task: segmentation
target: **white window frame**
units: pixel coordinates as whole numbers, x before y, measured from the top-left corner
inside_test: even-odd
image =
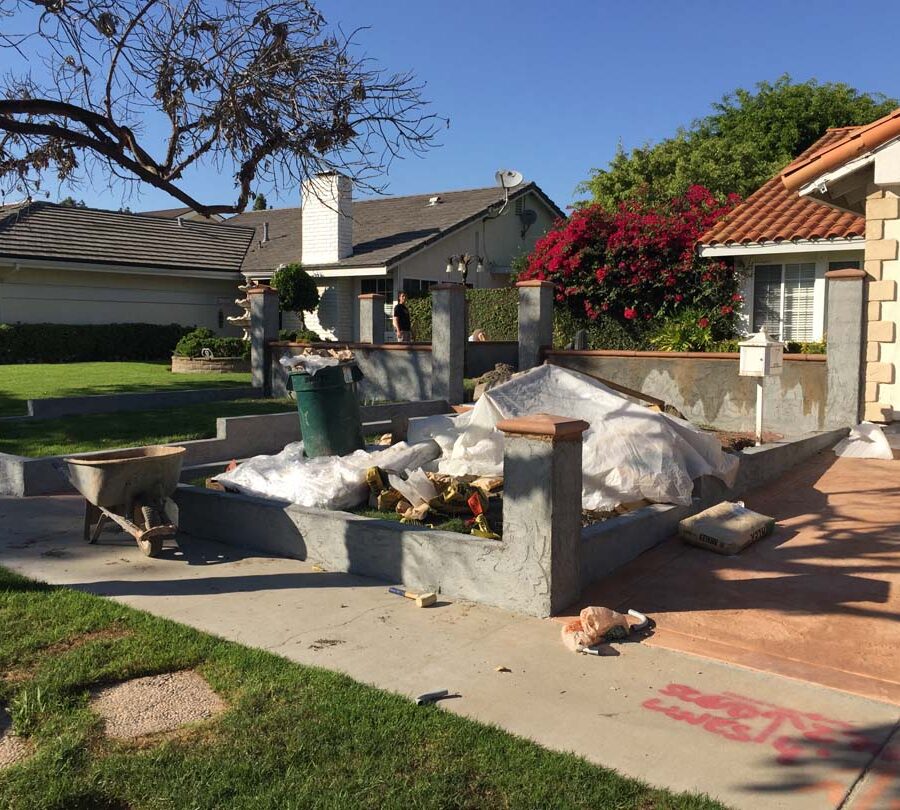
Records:
[[[761,262],[754,264],[753,272],[752,285],[754,292],[754,299],[750,314],[751,330],[757,330],[755,292],[757,269],[761,267],[780,267],[780,289],[778,315],[779,331],[779,339],[783,341],[812,341],[817,339],[816,296],[816,291],[818,276],[818,262],[812,261],[804,261],[780,262],[774,261],[770,262]],[[810,333],[808,337],[786,336],[785,331],[785,314],[786,288],[785,277],[788,266],[794,266],[812,268],[813,277],[811,310],[809,314],[811,322]]]

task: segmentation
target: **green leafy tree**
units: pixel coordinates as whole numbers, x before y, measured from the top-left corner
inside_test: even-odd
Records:
[[[73,196],[68,196],[59,201],[59,205],[68,207],[81,208],[88,208],[84,200],[76,200]]]
[[[254,198],[252,209],[255,211],[267,210],[268,206],[267,201],[265,195],[261,193],[257,193]]]
[[[313,311],[317,308],[320,298],[318,290],[314,280],[303,268],[299,263],[282,266],[273,276],[272,283],[279,295],[279,301],[282,311],[296,312],[304,329],[305,325],[304,313]]]
[[[773,83],[759,82],[754,91],[739,88],[712,105],[714,112],[677,131],[675,135],[656,144],[647,144],[628,153],[620,146],[606,169],[595,169],[579,189],[609,209],[643,190],[649,202],[663,202],[683,194],[693,185],[702,185],[721,198],[733,192],[745,198],[820,137],[827,128],[865,124],[887,114],[900,105],[897,100],[878,93],[863,93],[843,83],[793,82],[786,73]]]

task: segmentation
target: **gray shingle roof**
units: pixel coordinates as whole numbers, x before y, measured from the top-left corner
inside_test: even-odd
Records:
[[[491,205],[498,204],[504,199],[502,189],[496,187],[356,201],[352,204],[353,224],[353,255],[331,266],[340,267],[366,267],[387,265],[483,215]],[[280,264],[302,261],[301,209],[297,207],[246,212],[222,223],[228,226],[246,226],[256,228],[256,235],[243,263],[242,270],[248,272],[275,270]],[[531,192],[538,194],[560,217],[565,215],[534,183],[527,183],[510,192],[510,200]],[[263,222],[269,223],[269,241],[261,243]],[[442,201],[436,205],[428,205],[429,199],[436,196]]]
[[[167,218],[65,206],[44,202],[0,208],[0,256],[45,260],[146,267],[163,269],[238,272],[254,232],[248,228],[222,228],[220,224]]]

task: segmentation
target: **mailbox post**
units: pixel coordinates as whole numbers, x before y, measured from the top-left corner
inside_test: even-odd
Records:
[[[764,382],[766,377],[781,376],[783,364],[783,344],[779,341],[770,339],[763,325],[759,333],[752,335],[748,340],[740,342],[739,376],[755,377],[757,383],[756,402],[756,445],[762,445],[763,404],[764,400]]]

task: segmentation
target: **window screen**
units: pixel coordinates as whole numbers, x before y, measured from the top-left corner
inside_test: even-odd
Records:
[[[782,265],[756,265],[754,269],[753,320],[753,331],[759,331],[764,325],[769,336],[781,340],[781,299]]]
[[[815,275],[815,263],[804,263],[802,264],[788,264],[784,266],[784,297],[783,310],[784,340],[811,341],[813,337],[813,302]]]

